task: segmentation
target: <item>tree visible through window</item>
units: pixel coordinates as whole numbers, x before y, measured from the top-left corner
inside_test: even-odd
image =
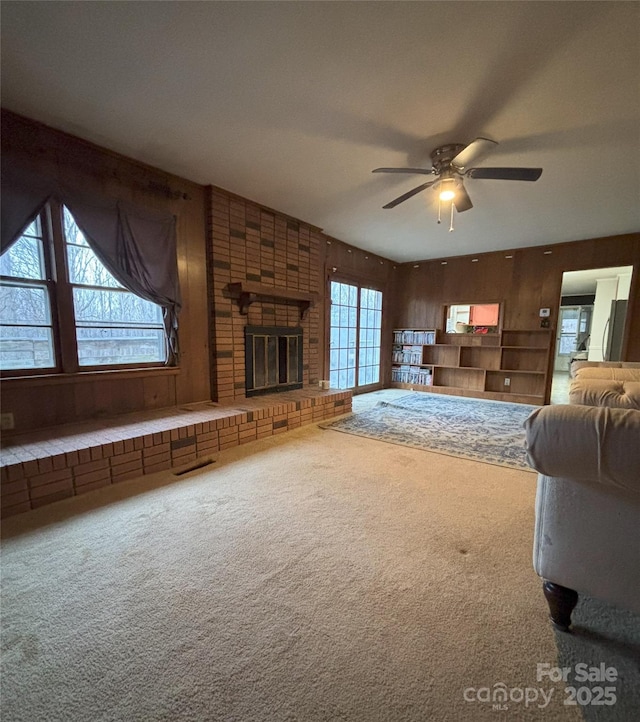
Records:
[[[25,370],[41,369],[62,370],[96,367],[134,365],[164,362],[166,357],[165,333],[161,307],[143,299],[122,287],[96,256],[67,208],[52,204],[50,212],[61,212],[61,239],[56,236],[56,223],[51,223],[52,233],[47,232],[46,213],[41,214],[0,258],[0,362],[2,369]],[[65,339],[74,339],[74,349],[65,348]]]
[[[382,293],[376,290],[346,283],[331,281],[331,310],[329,366],[331,387],[341,389],[365,386],[380,382],[380,355],[382,308]]]
[[[55,366],[55,357],[49,285],[46,280],[48,276],[44,254],[41,218],[38,217],[9,249],[0,256],[0,317],[2,334],[0,338],[0,358],[3,369],[25,369],[50,368]]]
[[[143,363],[147,361],[164,361],[165,355],[164,331],[161,308],[157,305],[143,299],[124,289],[108,271],[90,248],[67,208],[63,212],[68,276],[72,289],[79,365],[83,366]]]

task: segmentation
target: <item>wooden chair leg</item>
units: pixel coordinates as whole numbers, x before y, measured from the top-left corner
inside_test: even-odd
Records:
[[[576,591],[562,586],[558,584],[544,580],[543,583],[543,591],[548,603],[550,612],[550,619],[554,627],[560,631],[564,632],[568,632],[571,624],[571,614],[578,601],[578,595]]]

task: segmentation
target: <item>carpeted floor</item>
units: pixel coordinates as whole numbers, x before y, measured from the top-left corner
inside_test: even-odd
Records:
[[[531,567],[535,475],[310,427],[222,453],[216,464],[179,478],[166,473],[72,499],[5,521],[2,564],[2,721],[10,722],[290,721],[321,722],[536,720],[633,720],[640,703],[640,620],[633,614],[584,598],[575,612],[576,634],[566,636],[551,630],[539,582]],[[615,706],[566,707],[564,685],[536,679],[536,664],[568,666],[578,663],[614,665],[618,672]],[[516,699],[496,712],[482,690],[503,684]],[[554,689],[550,703],[516,701],[525,688]]]
[[[425,392],[417,392],[378,402],[376,406],[337,420],[325,422],[322,427],[334,430],[453,456],[531,471],[526,459],[523,422],[536,407],[528,405],[459,397]]]

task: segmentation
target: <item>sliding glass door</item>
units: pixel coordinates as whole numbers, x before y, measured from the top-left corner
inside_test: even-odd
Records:
[[[329,364],[331,388],[341,389],[362,387],[378,383],[380,379],[380,353],[381,337],[382,293],[374,289],[331,280],[330,354]]]

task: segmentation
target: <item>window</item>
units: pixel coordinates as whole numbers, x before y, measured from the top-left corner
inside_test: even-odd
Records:
[[[166,356],[165,333],[161,307],[143,299],[122,287],[96,256],[67,208],[52,202],[0,258],[0,365],[3,370],[22,371],[74,371],[95,368],[132,366],[164,363]]]
[[[382,293],[373,289],[361,288],[360,293],[359,342],[358,386],[371,384],[379,382],[382,303]]]
[[[50,368],[55,366],[55,357],[50,296],[50,284],[46,279],[51,277],[45,259],[41,217],[38,217],[9,249],[0,256],[0,315],[2,334],[0,338],[0,357],[2,369],[27,369]]]
[[[382,304],[382,292],[341,282],[331,281],[331,317],[330,340],[330,384],[332,388],[343,389],[356,387],[356,373],[358,387],[378,383],[380,378],[380,355]]]

